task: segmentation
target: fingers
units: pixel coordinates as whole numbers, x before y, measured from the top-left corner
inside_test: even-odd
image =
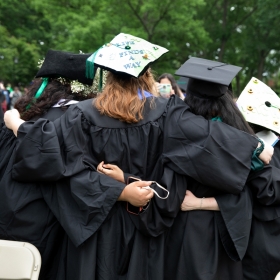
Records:
[[[191,191],[187,190],[186,192],[186,196],[191,197],[195,197],[195,196]]]
[[[136,181],[132,183],[127,185],[125,188],[126,192],[125,193],[125,200],[130,202],[132,205],[139,206],[146,206],[150,201],[154,195],[153,191],[150,189],[146,189],[142,188],[145,187],[149,185],[151,185],[152,182],[142,181]]]
[[[104,164],[104,161],[103,164],[103,168],[110,169],[114,170],[118,168],[116,165],[108,164]]]
[[[104,162],[103,160],[102,162],[98,164],[97,169],[98,172],[104,174],[103,170],[104,170],[103,166]]]
[[[104,161],[103,161],[99,163],[97,167],[97,171],[100,173],[104,174],[108,174],[108,171],[110,171],[108,167],[107,166],[111,164],[104,164]]]
[[[141,191],[145,191],[147,193],[143,193],[146,195],[146,199],[151,199],[154,195],[154,193],[152,189],[150,188],[145,188],[148,187],[152,184],[152,181],[136,181],[138,182],[134,182],[135,186],[140,187],[141,189]]]
[[[269,164],[269,162],[270,162],[274,152],[274,148],[273,147],[269,145],[265,145],[264,148],[264,149],[260,155],[259,154],[259,158],[265,163],[263,164]]]
[[[144,198],[143,198],[145,201],[145,205],[143,206],[145,206],[150,202],[154,195],[154,191],[153,193],[152,189],[147,189],[141,188],[141,191],[145,191],[148,193],[144,193]]]
[[[142,187],[141,188],[150,186],[152,183],[152,181],[138,181],[136,182],[138,187]]]
[[[106,174],[106,170],[107,171],[113,170],[113,171],[118,169],[119,168],[115,165],[109,164],[105,164],[103,160],[102,162],[99,163],[97,167],[97,171],[99,171],[101,173]]]
[[[154,194],[152,191],[150,195],[149,193],[146,198],[147,199],[145,205],[143,206],[146,206],[151,200],[154,195]]]

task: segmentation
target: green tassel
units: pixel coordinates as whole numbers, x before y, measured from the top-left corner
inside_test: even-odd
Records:
[[[44,78],[42,79],[43,81],[40,87],[37,91],[34,97],[35,99],[35,100],[39,98],[42,94],[44,90],[48,84],[49,78]],[[26,110],[28,110],[31,106],[31,104],[29,104],[26,106]]]
[[[86,62],[86,78],[93,79],[94,79],[94,74],[95,76],[94,69],[94,61],[97,54],[100,49],[104,47],[103,46],[101,47],[88,58]]]
[[[43,78],[43,81],[39,89],[38,90],[35,95],[35,99],[38,99],[41,95],[48,84],[49,78]]]
[[[103,91],[102,90],[103,84],[103,69],[100,69],[99,76],[99,92]]]
[[[93,79],[94,77],[94,61],[96,54],[96,52],[94,53],[87,59],[86,64],[86,78]]]

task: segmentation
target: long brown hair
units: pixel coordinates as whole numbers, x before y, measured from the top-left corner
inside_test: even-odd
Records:
[[[94,105],[100,113],[127,123],[136,123],[143,119],[143,110],[146,99],[143,93],[144,90],[149,92],[154,95],[156,95],[155,86],[155,80],[152,73],[149,68],[145,73],[138,78],[126,75],[113,73],[109,72],[107,76],[106,86],[101,94],[97,96],[94,102]],[[142,101],[138,96],[138,90],[142,91]]]

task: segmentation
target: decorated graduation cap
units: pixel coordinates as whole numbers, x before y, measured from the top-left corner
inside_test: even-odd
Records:
[[[202,98],[218,98],[224,95],[231,86],[231,82],[238,73],[242,68],[237,66],[227,64],[222,62],[214,61],[209,60],[200,58],[193,57],[188,60],[176,71],[175,75],[189,78],[187,89],[187,93],[195,95]]]
[[[280,133],[280,99],[276,93],[269,87],[267,85],[256,78],[252,77],[240,95],[237,101],[237,105],[247,121],[254,124],[264,127],[275,132]]]
[[[79,54],[63,51],[53,50],[49,50],[46,55],[44,59],[38,62],[40,68],[35,77],[38,78],[42,77],[42,83],[36,93],[35,92],[33,103],[27,105],[26,109],[28,110],[37,99],[41,96],[49,82],[49,78],[57,79],[59,81],[64,84],[69,82],[73,93],[80,94],[88,96],[94,93],[93,80],[85,77],[86,69],[86,59],[92,54],[87,54],[79,53]],[[94,70],[94,76],[96,73],[96,67]]]
[[[65,78],[71,80],[76,80],[83,84],[89,85],[93,85],[93,79],[97,68],[94,69],[92,78],[87,78],[85,74],[86,74],[86,61],[92,54],[86,54],[80,53],[78,54],[69,52],[54,50],[49,50],[46,55],[43,63],[41,67],[35,77],[40,77],[59,78],[57,77]]]
[[[138,37],[133,36],[129,34],[121,33],[115,37],[110,43],[106,44],[101,47],[87,59],[87,64],[86,66],[87,70],[86,75],[88,78],[92,78],[94,74],[94,67],[98,66],[102,69],[108,70],[114,72],[126,74],[137,78],[146,71],[150,64],[155,61],[164,54],[169,51],[167,49],[157,45],[151,43],[145,40]]]

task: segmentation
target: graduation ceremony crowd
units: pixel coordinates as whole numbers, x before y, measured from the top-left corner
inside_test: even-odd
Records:
[[[31,85],[25,93],[17,99],[12,110],[7,110],[0,126],[0,239],[29,242],[38,248],[42,261],[39,280],[274,280],[280,271],[280,152],[278,140],[277,117],[273,127],[247,121],[240,108],[248,109],[248,114],[257,111],[241,99],[234,100],[232,81],[242,68],[222,62],[193,57],[184,62],[175,74],[179,80],[165,72],[156,79],[151,65],[169,50],[129,34],[120,33],[111,42],[88,54],[49,50]],[[279,111],[274,101],[267,96],[266,114],[276,115]],[[255,87],[262,83],[254,78],[250,90],[243,93],[254,97]],[[262,135],[274,138],[273,145]]]

